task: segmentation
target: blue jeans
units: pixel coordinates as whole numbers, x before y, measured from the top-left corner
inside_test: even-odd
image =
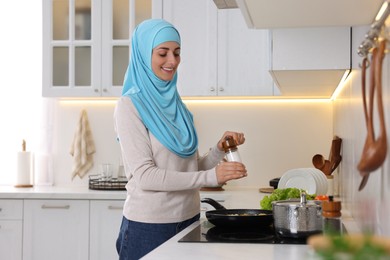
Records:
[[[139,259],[184,229],[201,218],[199,214],[194,217],[185,221],[176,223],[157,224],[153,223],[146,223],[131,221],[123,217],[118,238],[116,242],[116,248],[119,256],[119,260],[128,260]]]

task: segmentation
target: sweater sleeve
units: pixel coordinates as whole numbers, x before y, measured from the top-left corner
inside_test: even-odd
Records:
[[[201,170],[206,170],[210,169],[214,167],[222,160],[223,160],[225,153],[217,148],[217,145],[216,145],[211,148],[210,149],[206,154],[199,158],[198,163],[200,171]]]
[[[114,114],[115,128],[121,149],[126,175],[128,179],[136,183],[137,187],[143,190],[158,191],[175,191],[193,189],[197,189],[204,186],[218,185],[214,167],[206,167],[199,172],[197,154],[189,158],[182,158],[174,154],[164,147],[151,135],[143,123],[139,115],[130,98],[122,97],[118,101]],[[212,152],[210,157],[200,165],[212,166],[215,161],[216,154]],[[204,160],[200,158],[200,163]]]

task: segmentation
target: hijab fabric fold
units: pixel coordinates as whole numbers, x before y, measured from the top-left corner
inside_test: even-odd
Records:
[[[153,72],[151,62],[153,48],[164,42],[171,41],[176,41],[180,46],[180,35],[173,25],[161,19],[151,19],[145,21],[138,25],[133,34],[131,48],[131,55],[130,62],[125,75],[122,96],[127,96],[131,99],[147,128],[165,147],[180,157],[186,158],[194,155],[198,147],[198,143],[197,134],[194,126],[193,117],[191,113],[182,101],[177,91],[177,72],[174,76],[171,81],[165,81],[158,78]]]

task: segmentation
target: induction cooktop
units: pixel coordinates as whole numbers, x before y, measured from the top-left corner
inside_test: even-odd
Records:
[[[219,227],[215,226],[207,221],[202,222],[195,228],[179,240],[178,242],[219,243],[252,243],[275,244],[307,244],[307,238],[284,238],[275,233],[273,226],[259,228],[247,227]]]

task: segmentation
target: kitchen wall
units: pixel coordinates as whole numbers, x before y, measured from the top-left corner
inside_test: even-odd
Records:
[[[187,105],[194,115],[200,141],[199,148],[200,152],[204,153],[219,140],[225,130],[243,131],[246,136],[246,143],[239,148],[243,160],[247,167],[249,176],[239,181],[231,182],[227,185],[235,186],[268,187],[270,179],[281,176],[284,172],[292,168],[312,167],[311,160],[312,156],[317,153],[328,155],[332,138],[332,103],[328,101],[270,101],[264,100],[255,102],[226,102],[218,103],[210,101],[202,103],[187,100]],[[81,109],[85,108],[87,110],[97,150],[94,156],[95,166],[89,174],[98,174],[98,164],[107,162],[112,163],[117,167],[120,155],[113,126],[113,119],[114,101],[64,101],[54,100],[50,108],[53,112],[52,147],[53,157],[54,185],[88,185],[88,177],[71,180],[72,164],[72,158],[69,153],[70,148]]]
[[[352,61],[354,68],[345,87],[337,99],[334,103],[333,118],[334,116],[334,133],[340,136],[343,140],[342,154],[343,158],[338,173],[340,177],[340,186],[343,202],[343,207],[351,211],[355,218],[358,219],[361,227],[380,234],[390,235],[390,225],[388,219],[390,212],[390,159],[388,154],[386,160],[381,168],[376,171],[371,173],[368,183],[364,189],[359,192],[358,188],[361,181],[361,177],[357,169],[357,165],[360,160],[367,132],[363,112],[361,82],[361,72],[359,65],[362,59],[355,54]],[[390,75],[389,71],[390,67],[390,60],[387,54],[385,58],[383,66],[383,98],[385,113],[387,134],[390,128]],[[365,33],[368,31],[369,27],[356,27],[353,31],[353,52],[355,53],[356,47],[363,41]],[[381,132],[376,109],[374,119],[376,136]]]

